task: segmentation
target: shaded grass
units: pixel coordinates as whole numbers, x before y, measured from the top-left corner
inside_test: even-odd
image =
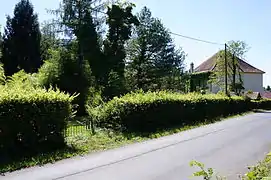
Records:
[[[11,172],[17,170],[34,166],[38,166],[43,165],[49,163],[53,163],[59,160],[72,157],[77,155],[81,153],[79,149],[74,149],[70,147],[66,147],[53,152],[41,153],[38,155],[34,156],[30,156],[22,158],[7,158],[6,160],[2,161],[0,161],[0,171],[1,175],[6,172]]]
[[[220,118],[214,119],[211,123],[210,121],[193,125],[162,130],[152,133],[146,134],[127,134],[119,133],[111,131],[98,129],[94,135],[91,134],[90,131],[86,130],[84,126],[78,126],[77,128],[81,129],[81,133],[77,135],[71,133],[73,127],[68,127],[67,131],[69,136],[66,139],[68,145],[64,148],[53,152],[41,153],[39,155],[17,159],[11,159],[3,161],[2,162],[0,158],[0,173],[10,172],[24,168],[35,166],[40,166],[49,163],[53,163],[60,160],[76,156],[84,155],[90,153],[106,150],[123,146],[129,144],[140,142],[173,134],[188,130],[213,123],[219,121],[248,114],[249,113],[243,113],[243,114],[231,116],[226,118]]]

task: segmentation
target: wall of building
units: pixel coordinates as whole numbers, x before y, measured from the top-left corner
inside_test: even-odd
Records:
[[[251,90],[254,92],[262,92],[264,91],[263,84],[263,74],[255,73],[244,73],[243,75],[243,79],[244,87],[246,91]]]
[[[245,91],[252,90],[254,92],[264,92],[263,83],[263,74],[255,73],[245,73],[241,75],[243,81],[243,85],[245,89]],[[208,86],[210,90],[212,93],[216,93],[223,89],[220,88],[220,87],[214,84],[209,84]],[[237,75],[236,80],[236,82],[239,82],[239,78]],[[230,80],[228,83],[230,84]]]
[[[221,88],[217,85],[213,84],[210,84],[209,87],[210,87],[210,91],[211,93],[215,93],[215,94],[219,92],[220,90],[221,92]]]

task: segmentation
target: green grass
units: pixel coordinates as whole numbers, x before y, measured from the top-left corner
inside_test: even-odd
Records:
[[[140,142],[169,135],[191,129],[206,125],[211,124],[210,122],[205,122],[207,123],[202,123],[191,126],[173,128],[149,134],[140,134],[142,135],[134,134],[126,134],[118,133],[110,131],[102,130],[96,130],[96,135],[91,135],[90,131],[86,130],[84,126],[77,126],[77,130],[80,131],[80,135],[74,135],[77,133],[73,133],[72,127],[69,127],[67,130],[68,137],[66,139],[67,143],[67,147],[53,152],[47,153],[43,153],[36,156],[31,157],[27,157],[20,159],[11,159],[7,161],[3,162],[0,161],[0,173],[10,172],[24,168],[35,166],[40,166],[49,163],[53,163],[60,160],[76,156],[84,155],[90,153],[106,150],[123,146],[129,144]],[[227,118],[219,118],[213,121],[212,123],[219,121],[229,119]],[[233,117],[242,116],[240,115],[230,116]],[[241,115],[249,114],[245,113]]]
[[[148,138],[136,137],[127,137],[124,135],[111,132],[101,131],[100,129],[95,135],[91,135],[90,132],[85,132],[78,135],[69,136],[66,138],[68,146],[63,149],[48,153],[43,153],[36,156],[19,159],[11,159],[7,161],[0,164],[0,173],[10,172],[13,171],[34,166],[38,166],[43,165],[49,163],[53,163],[59,160],[68,158],[93,152],[101,151],[118,147],[128,144],[142,141]]]

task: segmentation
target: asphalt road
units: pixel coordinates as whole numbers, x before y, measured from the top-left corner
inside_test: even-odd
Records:
[[[51,164],[41,167],[36,167],[16,172],[0,177],[0,179],[17,180],[50,180],[54,179],[65,180],[176,180],[199,179],[190,177],[197,169],[189,167],[189,161],[196,160],[205,163],[206,166],[214,168],[221,175],[226,176],[230,179],[238,179],[238,174],[244,174],[247,170],[247,166],[252,165],[263,159],[265,155],[271,148],[271,112],[253,114],[224,121],[214,124],[191,130],[170,136],[131,145],[116,149],[81,157],[60,161],[55,164]]]

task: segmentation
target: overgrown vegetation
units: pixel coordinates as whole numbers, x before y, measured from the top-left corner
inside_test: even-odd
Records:
[[[240,176],[240,179],[245,180],[266,180],[271,178],[271,153],[269,153],[263,161],[259,163],[255,166],[251,167],[249,167],[249,172],[242,176]],[[216,178],[214,179],[221,180],[227,180],[227,178],[219,175],[215,175],[216,172],[215,172],[213,168],[208,168],[206,169],[204,164],[200,162],[196,161],[191,161],[190,164],[191,167],[197,166],[200,170],[192,174],[196,177],[201,177],[205,180],[210,180]]]
[[[271,152],[270,152],[263,161],[256,165],[256,166],[248,168],[251,170],[244,176],[249,180],[251,180],[266,179],[271,178]]]

